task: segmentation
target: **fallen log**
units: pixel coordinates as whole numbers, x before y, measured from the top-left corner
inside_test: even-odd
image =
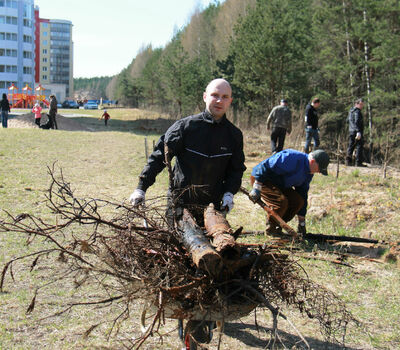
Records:
[[[319,234],[306,233],[304,236],[305,239],[324,241],[332,240],[335,241],[346,241],[351,242],[370,243],[379,243],[379,241],[377,240],[358,237],[344,236],[329,235]]]
[[[212,276],[218,276],[222,269],[223,265],[221,256],[216,252],[200,227],[196,223],[194,219],[188,210],[184,208],[182,218],[178,222],[178,226],[184,246],[190,254],[195,265],[199,268],[208,272]]]
[[[207,236],[211,238],[211,244],[215,249],[223,258],[230,259],[240,259],[240,248],[236,242],[234,237],[234,233],[228,222],[222,213],[216,210],[211,202],[208,207],[204,211],[204,217],[205,227],[207,231]]]

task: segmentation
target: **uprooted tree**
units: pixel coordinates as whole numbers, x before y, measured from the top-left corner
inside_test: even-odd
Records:
[[[138,300],[152,305],[154,312],[150,325],[141,337],[130,341],[129,347],[138,349],[150,335],[157,334],[165,315],[185,319],[192,317],[195,308],[202,310],[204,318],[213,319],[217,312],[219,319],[229,320],[228,308],[235,306],[239,313],[250,312],[254,309],[265,308],[272,312],[275,333],[279,316],[291,324],[305,344],[308,343],[280,310],[289,307],[296,308],[303,314],[318,321],[321,332],[326,340],[344,344],[347,325],[356,321],[339,298],[333,293],[308,279],[302,267],[292,259],[290,251],[283,252],[272,246],[240,243],[235,241],[241,230],[234,232],[229,227],[219,233],[222,218],[212,208],[206,208],[207,215],[214,215],[208,232],[218,257],[217,263],[211,265],[196,263],[193,252],[184,237],[188,230],[203,231],[186,212],[179,225],[171,225],[165,213],[165,198],[157,198],[146,202],[148,207],[134,208],[129,204],[100,199],[82,199],[75,196],[70,184],[66,182],[61,171],[57,176],[53,167],[50,171],[51,183],[47,196],[47,205],[58,219],[53,224],[36,216],[23,213],[15,216],[8,212],[0,222],[0,231],[19,233],[27,236],[28,244],[34,240],[43,239],[43,249],[36,249],[28,254],[8,261],[3,268],[0,281],[0,290],[4,290],[8,273],[13,279],[12,266],[22,259],[32,259],[31,270],[42,264],[51,256],[56,256],[62,263],[62,272],[49,276],[49,280],[37,287],[27,311],[32,312],[39,301],[41,289],[49,285],[52,279],[72,280],[76,289],[88,284],[98,292],[95,300],[78,300],[65,306],[57,315],[68,311],[77,305],[90,307],[94,305],[106,308],[118,302],[123,311],[113,319],[113,327],[118,330],[118,324],[129,320],[131,308]],[[87,329],[86,336],[99,325],[93,324]],[[213,266],[214,270],[210,272],[207,266]]]

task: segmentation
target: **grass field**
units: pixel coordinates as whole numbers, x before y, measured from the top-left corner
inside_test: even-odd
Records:
[[[55,220],[46,205],[45,195],[50,182],[47,167],[54,165],[61,170],[78,197],[104,198],[119,201],[126,200],[137,184],[137,178],[145,162],[145,136],[150,149],[161,133],[172,122],[164,116],[138,110],[110,110],[111,119],[107,128],[97,119],[102,111],[76,111],[84,116],[73,117],[92,132],[30,129],[0,129],[0,208],[16,215],[25,212],[41,216],[47,220]],[[140,305],[135,309],[117,337],[108,337],[109,325],[103,325],[84,338],[85,331],[99,320],[106,320],[110,317],[101,309],[79,307],[63,315],[41,319],[57,312],[68,302],[82,294],[90,296],[96,292],[90,289],[77,290],[60,282],[43,289],[34,312],[25,314],[37,286],[45,284],[57,269],[58,262],[50,258],[47,263],[29,273],[30,259],[14,266],[12,274],[6,274],[4,291],[0,295],[0,349],[123,349],[121,339],[137,336],[140,331],[138,318]],[[350,327],[346,343],[349,349],[400,349],[400,263],[393,261],[384,262],[385,252],[379,252],[379,263],[352,257],[347,261],[352,267],[337,265],[318,259],[331,258],[330,251],[305,242],[299,246],[300,251],[312,252],[317,260],[297,257],[310,278],[338,294],[347,304],[349,309],[363,324],[362,328]],[[380,168],[349,168],[341,166],[339,177],[315,175],[311,188],[307,224],[309,232],[369,237],[390,242],[399,242],[400,200],[399,172],[392,168],[387,178],[382,180]],[[257,312],[258,329],[255,325],[254,314],[226,325],[221,349],[264,349],[268,343],[272,320],[268,312]],[[246,230],[263,230],[265,223],[264,213],[239,193],[235,198],[236,207],[228,217],[233,228],[241,226]],[[0,262],[1,266],[11,259],[29,252],[48,243],[37,241],[28,246],[24,236],[8,232],[0,232]],[[246,168],[243,184],[247,187],[252,167],[266,155],[263,151],[268,147],[264,130],[245,131]],[[305,336],[314,349],[340,349],[333,344],[324,343],[316,323],[292,310],[283,310]],[[151,338],[143,349],[180,349],[175,320],[167,320],[161,329],[163,344],[159,343],[157,336]],[[295,343],[300,339],[285,322],[279,321],[280,336],[288,348],[302,348]],[[165,170],[146,194],[148,198],[160,196],[166,192],[168,178]],[[251,242],[262,242],[270,238],[262,236],[249,236],[241,239]],[[330,174],[336,173],[335,165],[330,165]],[[210,348],[217,348],[215,338]],[[288,145],[296,143],[289,138]],[[60,110],[61,114],[71,112]],[[6,218],[3,211],[0,218]]]

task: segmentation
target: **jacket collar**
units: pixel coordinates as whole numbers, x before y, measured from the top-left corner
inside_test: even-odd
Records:
[[[225,113],[217,122],[214,118],[211,113],[210,113],[206,110],[204,110],[203,115],[203,120],[209,123],[214,124],[221,124],[226,122],[226,117]]]

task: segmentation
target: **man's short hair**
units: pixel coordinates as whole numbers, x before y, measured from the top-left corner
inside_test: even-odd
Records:
[[[283,103],[288,103],[288,100],[286,99],[281,99],[280,102]]]
[[[48,97],[50,98],[54,98],[55,96],[56,95],[52,94]]]
[[[364,102],[362,98],[361,98],[359,98],[355,100],[355,104],[365,103]]]
[[[313,104],[318,103],[320,103],[320,99],[318,98],[314,98],[312,101]]]

